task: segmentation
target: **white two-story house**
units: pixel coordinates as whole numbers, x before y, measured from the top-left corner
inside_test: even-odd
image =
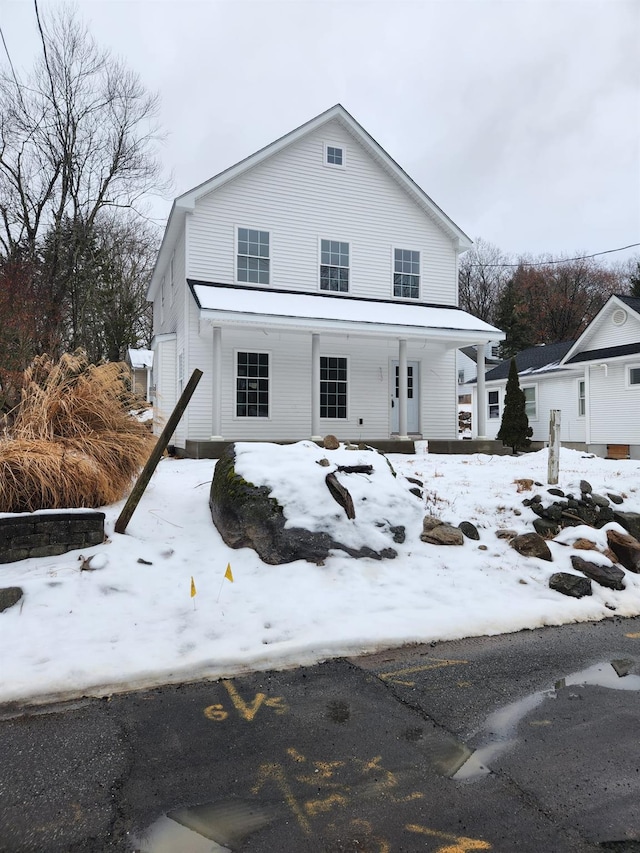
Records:
[[[195,367],[204,374],[173,438],[175,445],[190,456],[208,456],[224,441],[243,440],[288,441],[334,434],[342,440],[373,442],[394,438],[455,439],[457,434],[457,349],[472,344],[483,351],[487,342],[503,339],[503,333],[457,308],[458,257],[472,242],[339,104],[174,200],[148,293],[154,309],[153,388],[156,433],[162,428]]]

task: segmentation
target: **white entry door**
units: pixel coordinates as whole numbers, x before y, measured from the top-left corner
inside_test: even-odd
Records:
[[[407,361],[407,431],[411,434],[419,434],[419,361]],[[391,430],[393,434],[399,432],[399,360],[392,360],[390,376],[391,384],[390,392],[391,398]]]

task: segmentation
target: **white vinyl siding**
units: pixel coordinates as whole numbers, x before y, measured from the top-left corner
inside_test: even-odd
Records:
[[[601,365],[591,365],[589,383],[591,444],[631,444],[640,445],[640,419],[637,414],[640,409],[640,386],[629,386],[627,382],[628,366],[638,364],[634,358],[626,362],[610,362],[605,370]]]
[[[625,305],[624,309],[627,314],[627,321],[620,326],[613,323],[612,318],[616,311],[620,311],[620,304],[616,303],[607,307],[597,323],[594,323],[590,331],[581,342],[579,351],[583,351],[611,347],[616,347],[640,342],[640,322],[635,314]]]
[[[206,281],[232,283],[236,280],[235,223],[267,230],[271,233],[271,265],[270,286],[279,289],[318,292],[318,240],[336,236],[351,245],[349,294],[354,296],[388,299],[393,272],[392,247],[407,247],[421,253],[421,300],[436,304],[455,304],[457,291],[455,248],[449,236],[369,154],[335,121],[320,131],[310,134],[197,202],[189,223],[190,241],[188,277]],[[330,145],[348,150],[348,169],[337,169],[324,167],[323,145]]]

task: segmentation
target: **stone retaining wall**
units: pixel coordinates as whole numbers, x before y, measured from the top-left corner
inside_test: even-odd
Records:
[[[95,511],[79,512],[65,512],[38,513],[0,517],[0,563],[13,562],[32,557],[48,557],[60,555],[72,550],[98,545],[104,541],[104,513]]]

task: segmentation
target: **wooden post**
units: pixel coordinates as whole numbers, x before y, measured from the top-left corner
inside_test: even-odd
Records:
[[[116,533],[124,533],[129,522],[177,426],[203,374],[201,370],[195,369],[190,379],[158,439],[156,444],[136,482],[116,522],[114,529]]]
[[[560,447],[560,436],[561,410],[550,410],[549,434],[548,457],[548,484],[558,484]]]

